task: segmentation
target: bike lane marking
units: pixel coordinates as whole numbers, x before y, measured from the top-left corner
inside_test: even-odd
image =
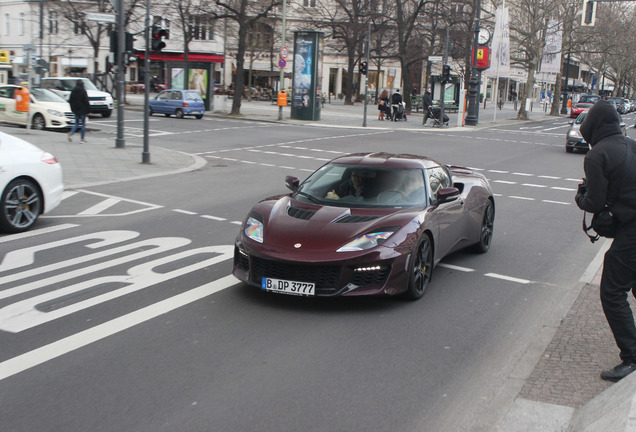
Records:
[[[181,294],[177,295],[78,333],[0,363],[0,381],[56,358],[147,321],[235,285],[238,281],[233,275],[229,275],[215,281],[205,284]]]

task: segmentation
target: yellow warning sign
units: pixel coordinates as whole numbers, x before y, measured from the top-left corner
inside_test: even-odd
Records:
[[[0,50],[0,63],[10,63],[10,59],[9,55],[11,53],[7,50]]]

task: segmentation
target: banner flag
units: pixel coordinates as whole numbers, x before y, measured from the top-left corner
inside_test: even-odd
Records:
[[[540,72],[557,73],[561,72],[562,31],[561,26],[562,25],[554,20],[550,20],[546,34],[546,41],[540,67]]]
[[[496,19],[491,48],[492,54],[492,62],[491,66],[485,74],[489,77],[510,77],[510,51],[509,28],[509,21],[508,8],[498,8],[496,11]]]

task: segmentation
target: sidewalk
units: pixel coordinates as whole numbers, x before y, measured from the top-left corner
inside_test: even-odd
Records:
[[[600,306],[599,293],[600,268],[603,254],[599,254],[582,280],[565,289],[564,299],[555,306],[555,312],[493,400],[489,408],[471,430],[487,432],[498,430],[506,432],[554,432],[568,430],[613,431],[636,431],[636,426],[629,424],[630,417],[636,420],[636,410],[630,407],[636,404],[636,373],[615,385],[600,380],[600,370],[611,368],[619,362],[618,352]],[[125,148],[115,148],[115,136],[96,136],[88,131],[86,144],[79,144],[78,134],[70,144],[66,133],[28,130],[0,124],[0,131],[22,138],[55,155],[62,164],[66,190],[195,170],[206,164],[204,158],[150,145],[150,164],[142,163],[141,139],[127,139]],[[289,107],[284,108],[284,123],[322,127],[449,132],[472,130],[470,126],[456,127],[457,114],[450,113],[450,127],[442,129],[422,126],[422,113],[412,113],[406,122],[378,121],[376,105],[367,106],[367,128],[362,127],[364,105],[345,106],[341,103],[325,104],[319,121],[289,120]],[[278,107],[268,102],[242,102],[240,118],[247,120],[278,122]],[[497,123],[492,122],[495,107],[480,107],[478,128],[517,123],[511,103],[496,113]],[[143,95],[127,95],[127,110],[143,110]],[[546,119],[543,109],[529,114],[532,120]],[[599,427],[593,425],[603,414],[608,422]],[[237,118],[217,111],[206,116]],[[99,127],[97,122],[89,122],[89,127]],[[225,106],[230,110],[230,99]],[[584,430],[584,424],[592,425]]]

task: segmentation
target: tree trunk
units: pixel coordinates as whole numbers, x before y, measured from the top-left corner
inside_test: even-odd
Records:
[[[241,100],[244,88],[244,65],[246,46],[246,30],[243,26],[239,26],[239,34],[238,47],[236,59],[237,64],[233,100],[231,114],[234,115],[240,115]]]
[[[559,72],[556,77],[556,81],[555,92],[551,108],[550,115],[553,116],[559,116],[560,113],[561,97],[562,78]]]
[[[523,96],[523,98],[519,101],[520,105],[518,112],[517,119],[522,120],[528,120],[529,118],[528,112],[526,110],[526,100],[532,97],[533,92],[534,88],[535,79],[536,63],[530,63],[528,73],[528,78],[526,83],[526,87]]]

